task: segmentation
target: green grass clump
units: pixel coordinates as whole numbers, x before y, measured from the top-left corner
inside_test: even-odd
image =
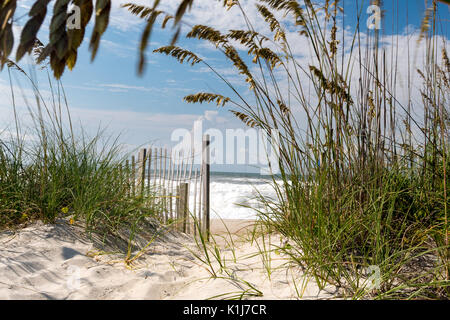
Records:
[[[60,217],[70,216],[70,223],[77,221],[84,223],[87,231],[99,233],[104,236],[113,235],[117,236],[125,231],[131,241],[139,228],[139,224],[146,218],[156,218],[156,209],[150,205],[152,194],[131,195],[129,173],[122,165],[126,156],[115,138],[105,138],[104,131],[99,131],[90,139],[81,127],[78,135],[74,133],[66,98],[60,81],[55,85],[49,80],[53,95],[48,102],[42,96],[34,80],[11,60],[8,64],[9,74],[24,77],[29,83],[34,92],[36,105],[27,105],[33,125],[27,127],[19,120],[22,115],[18,114],[15,102],[12,108],[16,117],[13,130],[7,131],[0,140],[0,229],[20,227],[34,220],[41,220],[50,224]],[[11,85],[13,102],[16,94]],[[25,137],[33,137],[26,141]]]

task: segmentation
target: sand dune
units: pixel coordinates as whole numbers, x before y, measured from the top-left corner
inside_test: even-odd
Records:
[[[229,298],[246,292],[243,298],[256,299],[296,299],[298,290],[303,292],[302,299],[333,298],[334,289],[329,287],[327,291],[320,291],[315,283],[307,280],[297,268],[287,268],[287,260],[279,255],[272,253],[270,262],[272,273],[269,281],[263,257],[258,253],[258,244],[243,241],[251,221],[232,220],[225,222],[233,234],[234,250],[229,247],[230,240],[225,240],[227,233],[220,221],[212,221],[212,229],[221,251],[222,260],[226,261],[225,272],[220,273],[219,263],[215,260],[212,264],[217,275],[216,279],[211,277],[212,271],[192,253],[202,256],[192,237],[174,233],[166,234],[153,242],[130,268],[124,262],[124,253],[102,252],[97,239],[88,237],[81,226],[71,225],[64,220],[58,220],[56,224],[46,225],[39,222],[16,232],[9,231],[0,233],[0,299],[188,299]],[[279,244],[279,238],[272,237],[270,243]]]

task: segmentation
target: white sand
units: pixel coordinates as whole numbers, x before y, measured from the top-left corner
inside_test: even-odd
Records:
[[[262,246],[262,239],[252,243],[244,240],[249,229],[249,222],[236,220],[227,222],[235,242],[234,254],[221,236],[227,235],[220,221],[213,221],[212,226],[218,243],[221,248],[221,256],[225,257],[227,274],[218,272],[220,268],[216,260],[213,264],[219,278],[213,279],[206,265],[193,256],[190,250],[200,254],[192,238],[185,235],[169,234],[151,244],[142,256],[136,260],[132,270],[126,267],[123,254],[94,254],[99,252],[97,239],[90,240],[82,231],[82,227],[71,225],[60,219],[56,224],[48,225],[37,223],[14,233],[9,231],[0,233],[0,299],[205,299],[225,294],[216,298],[226,298],[243,292],[253,286],[262,293],[262,297],[244,296],[251,299],[296,299],[297,295],[293,279],[303,299],[332,298],[335,290],[330,288],[321,292],[313,281],[308,281],[298,269],[288,267],[288,260],[272,252],[270,264],[272,272],[269,280],[267,272],[264,267],[263,257],[258,252],[258,246]],[[269,242],[274,245],[280,245],[280,239],[273,235]],[[248,293],[256,292],[251,289]]]

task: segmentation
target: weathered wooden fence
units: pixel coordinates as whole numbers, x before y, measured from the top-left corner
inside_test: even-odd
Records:
[[[209,135],[204,135],[202,143],[201,164],[199,169],[194,163],[196,151],[192,149],[187,155],[181,154],[176,160],[170,151],[164,148],[143,148],[139,150],[137,157],[133,155],[130,160],[126,160],[124,173],[129,182],[129,196],[144,195],[150,195],[151,203],[148,204],[157,211],[163,223],[172,223],[177,230],[195,235],[197,232],[196,221],[202,233],[209,239],[210,227],[210,154],[209,148],[210,140]]]

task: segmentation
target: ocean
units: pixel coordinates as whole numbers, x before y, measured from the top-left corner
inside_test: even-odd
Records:
[[[256,209],[259,203],[257,200],[258,193],[276,200],[276,193],[272,186],[273,182],[272,178],[258,173],[246,173],[218,172],[210,171],[210,218],[215,219],[219,218],[226,219],[254,219],[257,215]],[[198,189],[194,205],[194,189],[195,191],[194,177],[189,184],[189,210],[198,212],[199,204],[199,194]],[[155,180],[152,178],[150,183],[158,185],[158,176]],[[162,178],[163,185],[171,184],[171,182]],[[200,188],[199,180],[196,187]],[[151,176],[153,177],[154,171]]]
[[[210,177],[210,210],[211,218],[234,219],[251,219],[256,217],[256,210],[247,207],[255,208],[259,205],[256,199],[258,192],[267,197],[276,198],[275,192],[271,184],[273,179],[269,176],[263,176],[258,173],[240,173],[218,172],[211,172]]]

